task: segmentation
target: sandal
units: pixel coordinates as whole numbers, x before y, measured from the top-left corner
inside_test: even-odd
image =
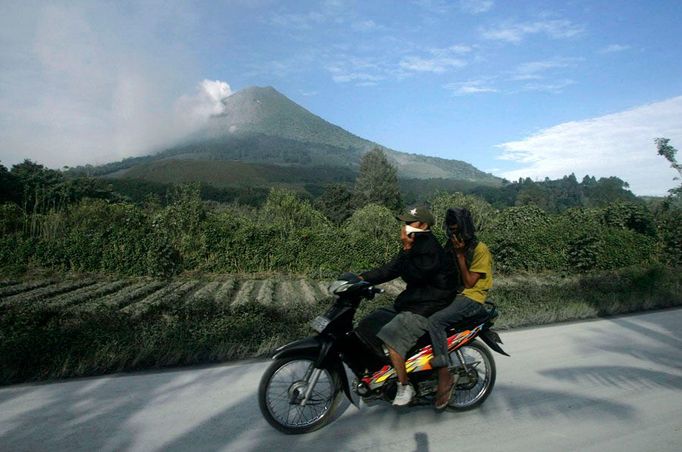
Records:
[[[441,411],[447,408],[454,391],[455,384],[454,382],[443,392],[436,392],[435,406],[436,410]],[[446,396],[447,396],[442,403],[438,403],[438,400]]]
[[[459,374],[451,374],[452,379],[450,384],[448,388],[441,392],[437,391],[435,401],[434,400],[436,410],[441,411],[445,409],[448,405],[452,397],[454,390],[456,384],[459,378]],[[437,403],[441,398],[447,396],[444,400],[446,402]]]

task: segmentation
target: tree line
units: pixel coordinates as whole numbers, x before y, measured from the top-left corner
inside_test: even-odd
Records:
[[[235,272],[287,272],[321,275],[368,268],[386,261],[399,246],[395,213],[404,205],[396,172],[380,149],[365,154],[354,186],[332,185],[314,201],[289,190],[271,189],[262,205],[205,202],[200,184],[172,187],[163,197],[152,195],[136,203],[117,192],[103,179],[64,177],[63,173],[26,160],[8,170],[0,165],[0,231],[0,266],[3,271],[19,273],[33,267],[81,271],[101,271],[132,275],[172,275],[184,271]],[[571,175],[556,183],[544,186],[543,191],[569,187],[575,203],[551,208],[529,195],[512,206],[501,208],[480,195],[440,191],[427,199],[438,219],[449,206],[466,206],[474,213],[481,237],[492,247],[498,271],[553,271],[574,273],[596,269],[611,269],[657,261],[670,265],[682,264],[682,219],[678,189],[656,206],[627,198],[585,206],[584,188],[623,184],[614,178],[598,181],[588,177],[580,183]],[[675,152],[663,147],[672,164],[676,165]],[[537,184],[526,180],[511,185],[517,188]],[[668,142],[656,142],[673,149]],[[443,239],[439,226],[435,231]]]

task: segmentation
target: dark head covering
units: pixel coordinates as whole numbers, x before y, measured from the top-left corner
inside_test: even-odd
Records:
[[[465,208],[449,208],[446,213],[444,224],[446,235],[450,238],[452,234],[448,225],[459,225],[458,232],[465,244],[467,249],[472,250],[478,243],[476,236],[474,223],[470,211]]]

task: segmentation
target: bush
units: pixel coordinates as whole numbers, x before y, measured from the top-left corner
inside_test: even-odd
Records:
[[[510,208],[502,211],[491,226],[489,234],[481,234],[481,239],[488,244],[493,255],[496,269],[505,272],[520,270],[537,270],[560,267],[561,251],[557,249],[557,243],[555,235],[557,228],[553,218],[537,207],[531,205]]]
[[[373,268],[388,262],[400,249],[400,224],[396,219],[394,213],[386,207],[374,204],[369,204],[358,210],[343,224],[341,237],[344,241],[337,241],[336,251],[344,258],[340,271],[347,270],[358,271]]]
[[[444,239],[443,224],[445,214],[448,208],[467,208],[472,214],[476,229],[479,234],[484,234],[490,231],[496,221],[498,215],[498,211],[492,207],[489,203],[479,197],[460,193],[447,193],[441,192],[434,197],[431,203],[431,210],[436,220],[434,228],[441,238]]]
[[[373,268],[390,260],[400,248],[399,225],[390,209],[371,204],[359,209],[340,225],[333,224],[307,200],[288,190],[273,189],[261,209],[232,205],[211,207],[200,200],[198,186],[187,186],[170,192],[168,206],[152,205],[142,207],[126,203],[87,199],[63,209],[25,215],[16,205],[6,204],[0,209],[0,226],[7,231],[0,240],[0,269],[14,274],[33,267],[72,271],[104,271],[124,275],[170,276],[185,271],[238,272],[288,272],[326,277],[345,271]],[[617,203],[596,209],[572,208],[560,214],[550,214],[532,205],[514,207],[498,211],[481,199],[470,195],[438,193],[431,206],[437,222],[433,230],[440,241],[445,242],[441,221],[448,207],[463,206],[472,211],[480,239],[488,244],[493,254],[496,271],[506,272],[551,270],[571,273],[599,269],[611,269],[650,261],[657,258],[674,266],[682,263],[681,214],[672,208],[658,212],[655,218],[640,205]]]
[[[663,261],[672,266],[682,266],[682,208],[669,208],[660,212],[656,220],[656,225],[660,239],[660,252]]]

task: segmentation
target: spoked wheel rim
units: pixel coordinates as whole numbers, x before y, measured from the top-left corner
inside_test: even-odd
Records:
[[[460,409],[470,407],[474,405],[486,396],[492,382],[492,367],[489,356],[480,348],[467,345],[459,349],[463,355],[467,370],[466,373],[462,368],[461,363],[455,351],[449,355],[454,367],[450,370],[455,374],[459,374],[458,380],[452,397],[448,405],[451,407]]]
[[[285,427],[299,429],[309,427],[322,419],[332,406],[335,398],[335,386],[331,375],[327,370],[323,370],[305,406],[301,406],[313,368],[313,361],[305,359],[287,361],[273,373],[266,390],[265,400],[268,411],[276,422]]]

